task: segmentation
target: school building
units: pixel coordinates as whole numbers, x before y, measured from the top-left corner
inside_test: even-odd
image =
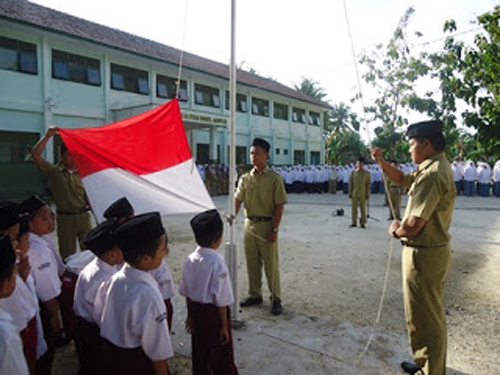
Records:
[[[0,5],[0,176],[0,196],[18,192],[37,192],[41,185],[40,177],[29,157],[30,150],[50,125],[68,128],[99,126],[141,113],[176,97],[181,51],[177,49],[23,0],[1,0]],[[269,156],[274,165],[308,164],[322,164],[324,159],[323,122],[324,113],[331,108],[328,104],[310,97],[277,82],[239,69],[237,75],[237,163],[249,163],[248,153],[252,139],[257,136],[267,139],[273,145]],[[179,90],[179,100],[187,137],[193,156],[198,163],[229,163],[229,65],[184,52]],[[49,161],[56,161],[59,138],[49,144],[46,156]]]

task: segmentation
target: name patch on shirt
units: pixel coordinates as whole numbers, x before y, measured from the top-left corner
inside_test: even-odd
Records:
[[[171,281],[167,279],[167,280],[162,281],[158,282],[158,285],[161,286],[169,285],[171,282]]]
[[[40,271],[41,271],[46,268],[50,267],[51,263],[49,262],[47,262],[42,264],[38,267],[39,272]]]
[[[158,323],[160,323],[167,319],[167,312],[166,312],[164,313],[163,313],[154,319]]]
[[[226,278],[228,276],[226,272],[222,272],[224,273],[221,273],[219,277],[222,279]]]

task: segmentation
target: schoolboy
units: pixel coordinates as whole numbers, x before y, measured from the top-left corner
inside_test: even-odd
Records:
[[[58,275],[57,262],[53,253],[48,244],[41,236],[50,233],[51,221],[51,211],[48,205],[37,196],[31,196],[20,204],[20,212],[27,215],[30,231],[29,237],[30,247],[28,254],[31,267],[31,275],[34,279],[36,294],[40,303],[40,311],[43,326],[44,336],[48,346],[48,351],[37,362],[37,374],[50,374],[56,348],[63,346],[66,342],[65,334],[60,322],[59,313],[59,305],[58,298],[61,293],[61,281]]]
[[[105,221],[90,231],[83,240],[83,244],[86,249],[90,249],[97,257],[81,271],[77,280],[74,298],[74,311],[77,318],[77,326],[75,332],[75,341],[81,367],[80,372],[84,374],[96,374],[96,362],[98,357],[99,339],[99,328],[94,316],[94,305],[97,295],[99,287],[106,282],[118,271],[115,266],[123,263],[123,255],[121,251],[118,247],[115,239],[111,232],[115,227],[117,223],[116,219]]]
[[[167,358],[174,356],[167,323],[167,315],[164,303],[156,282],[148,271],[158,268],[162,262],[167,245],[167,237],[158,212],[136,216],[124,222],[114,232],[118,245],[122,251],[126,263],[121,270],[112,276],[107,292],[100,324],[100,332],[103,343],[100,353],[102,357],[100,373],[108,375],[137,374],[168,375]]]
[[[192,361],[194,374],[237,374],[238,370],[234,362],[234,357],[229,306],[234,300],[228,269],[223,259],[217,252],[222,240],[223,224],[219,214],[216,210],[210,210],[197,215],[190,221],[198,247],[184,262],[183,275],[179,287],[180,294],[186,297],[188,312],[186,323],[186,328],[192,335]]]
[[[27,222],[19,218],[17,205],[11,202],[0,202],[0,234],[7,233],[11,241],[18,250],[18,260],[17,269],[22,271],[22,276],[20,272],[16,272],[16,285],[13,293],[8,297],[0,299],[0,308],[11,315],[13,324],[20,336],[23,344],[23,350],[30,373],[35,374],[37,355],[37,343],[41,345],[39,352],[43,353],[46,348],[44,339],[38,337],[41,322],[37,320],[39,310],[38,301],[29,286],[34,287],[33,280],[29,274],[30,270],[27,253],[25,237],[27,237]]]
[[[163,260],[159,267],[153,270],[149,271],[157,281],[159,289],[164,301],[167,312],[167,318],[169,330],[171,332],[173,317],[173,307],[171,300],[175,295],[175,287],[171,273],[165,260]],[[120,224],[134,216],[134,209],[126,197],[122,197],[110,205],[104,212],[104,217],[109,220],[109,219],[116,218]],[[168,247],[165,255],[169,256]]]
[[[16,327],[13,325],[11,316],[0,307],[0,374],[19,375],[28,375],[29,372],[23,352],[23,346]],[[15,266],[16,258],[9,235],[6,233],[0,236],[0,300],[8,297],[14,292],[16,285],[16,270]]]

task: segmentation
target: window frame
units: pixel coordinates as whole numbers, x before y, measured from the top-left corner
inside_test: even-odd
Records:
[[[220,90],[219,88],[198,83],[194,83],[194,88],[195,104],[203,106],[206,106],[214,108],[220,108],[221,106]]]
[[[7,55],[10,51],[11,56],[6,61],[10,60],[10,64],[0,65],[0,69],[33,75],[38,75],[38,46],[35,44],[16,39],[9,38],[4,36],[0,36],[0,56],[4,53],[1,51],[4,50]]]
[[[111,73],[110,77],[111,89],[119,91],[122,91],[146,96],[150,94],[149,75],[148,71],[130,67],[115,63],[111,63]],[[141,87],[141,82],[146,84],[146,87]],[[117,81],[121,78],[121,82]]]

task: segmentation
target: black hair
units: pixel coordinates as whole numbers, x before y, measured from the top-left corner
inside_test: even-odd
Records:
[[[122,251],[124,259],[128,264],[134,265],[138,264],[141,257],[147,255],[154,257],[158,248],[160,241],[161,236],[155,237],[144,239],[139,247],[133,243],[130,247],[128,243],[119,243],[119,246]],[[166,242],[168,245],[168,234],[164,233],[166,237]]]
[[[436,152],[441,152],[445,150],[446,145],[446,141],[442,133],[438,133],[436,134],[430,135],[423,137],[413,137],[420,143],[422,143],[426,138],[432,145]]]
[[[5,281],[10,279],[11,278],[14,271],[15,263],[13,263],[10,267],[6,268],[0,268],[0,283],[2,283]]]
[[[223,234],[223,230],[222,228],[219,230],[217,230],[213,232],[207,233],[196,233],[196,230],[195,233],[195,239],[197,244],[201,247],[207,247],[214,242],[219,240],[222,236]]]

